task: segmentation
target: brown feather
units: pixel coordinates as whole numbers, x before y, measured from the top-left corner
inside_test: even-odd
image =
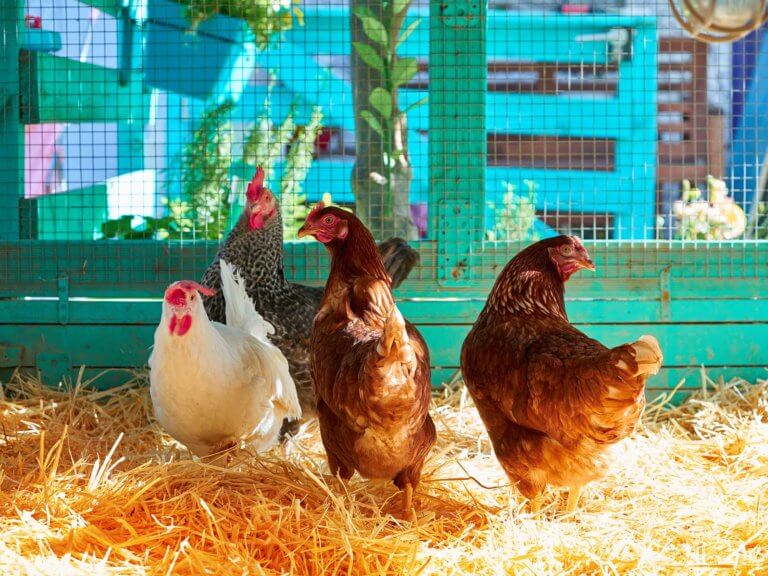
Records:
[[[578,487],[601,476],[607,467],[606,447],[626,437],[633,429],[643,409],[645,380],[661,364],[661,350],[651,337],[611,349],[588,337],[570,324],[565,310],[563,277],[551,255],[567,242],[588,257],[576,238],[562,236],[533,244],[509,262],[496,281],[484,309],[464,342],[461,362],[464,379],[485,424],[499,460],[509,477],[527,497],[534,498],[549,484]]]
[[[332,213],[347,221],[347,237],[326,243],[332,255],[332,263],[320,310],[313,325],[311,347],[312,373],[317,397],[321,434],[331,470],[346,479],[356,471],[369,478],[389,478],[400,488],[418,485],[424,460],[435,439],[435,429],[428,412],[431,395],[428,347],[415,327],[403,319],[396,307],[391,290],[391,283],[371,234],[353,214],[329,206],[314,215],[318,219]]]

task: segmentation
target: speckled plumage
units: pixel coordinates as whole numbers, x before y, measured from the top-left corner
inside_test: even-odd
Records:
[[[304,419],[315,415],[316,407],[310,372],[310,342],[312,323],[319,308],[324,289],[288,282],[284,275],[282,222],[278,205],[274,215],[266,221],[263,228],[255,230],[249,229],[247,212],[243,214],[235,227],[222,245],[215,259],[202,278],[202,283],[206,286],[218,289],[221,283],[219,265],[219,260],[223,259],[235,266],[245,281],[248,294],[252,299],[256,309],[276,329],[271,341],[278,346],[288,360],[291,374],[295,382]],[[387,270],[396,272],[392,283],[396,285],[403,280],[418,261],[418,253],[400,239],[392,239],[382,244],[381,249],[387,253]],[[211,320],[225,322],[225,303],[220,289],[215,296],[205,298],[205,308]]]

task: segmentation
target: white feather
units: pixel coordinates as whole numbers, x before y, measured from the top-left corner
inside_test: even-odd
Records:
[[[301,413],[295,388],[285,357],[267,338],[275,330],[257,313],[240,280],[228,264],[222,261],[222,288],[226,303],[228,326],[209,321],[199,297],[191,304],[192,325],[184,336],[170,334],[169,323],[173,314],[170,306],[164,301],[161,321],[155,332],[154,347],[149,360],[150,372],[150,390],[156,417],[165,430],[197,455],[204,456],[214,452],[222,443],[246,440],[257,450],[266,450],[277,443],[283,418],[298,418]]]

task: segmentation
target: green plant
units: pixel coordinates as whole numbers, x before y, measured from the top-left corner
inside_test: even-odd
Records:
[[[183,152],[181,184],[183,200],[164,200],[169,212],[168,216],[159,219],[145,216],[125,215],[102,224],[102,239],[179,239],[191,236],[204,239],[219,240],[224,236],[227,228],[230,208],[231,183],[230,176],[232,140],[227,116],[234,104],[228,101],[205,112],[199,125]]]
[[[746,228],[746,216],[743,210],[728,195],[728,190],[724,181],[708,175],[707,182],[708,199],[703,199],[701,190],[694,186],[687,180],[683,180],[681,198],[673,203],[672,212],[678,223],[676,234],[676,238],[686,240],[729,240],[741,237]]]
[[[169,214],[162,218],[128,215],[102,223],[102,239],[169,239],[173,240],[192,237],[219,241],[224,236],[230,223],[231,201],[231,181],[230,177],[232,140],[227,115],[232,105],[225,103],[206,112],[191,141],[184,150],[182,165],[182,200],[163,200]],[[247,138],[243,148],[243,161],[252,166],[263,166],[267,183],[273,178],[277,161],[283,156],[284,149],[289,146],[285,161],[285,167],[279,186],[285,239],[295,239],[308,211],[306,197],[302,192],[302,185],[312,164],[314,143],[322,127],[323,114],[319,107],[315,107],[308,126],[297,127],[290,113],[279,127],[271,121],[268,99],[263,111]]]
[[[299,128],[287,155],[285,169],[281,181],[281,204],[284,233],[284,239],[296,239],[299,229],[303,224],[308,212],[306,195],[302,194],[303,183],[312,164],[314,144],[322,128],[323,113],[319,107],[315,107],[308,125]]]
[[[248,137],[244,150],[243,158],[245,162],[253,166],[261,166],[265,172],[265,182],[269,183],[274,177],[274,168],[284,149],[288,146],[284,170],[279,184],[281,212],[283,221],[284,239],[289,240],[296,239],[298,232],[308,212],[306,196],[302,193],[303,185],[313,160],[314,144],[322,128],[323,113],[320,107],[314,107],[308,125],[297,127],[294,121],[293,113],[289,113],[281,125],[277,126],[271,121],[269,101],[267,100],[262,114]]]
[[[415,20],[401,33],[399,32],[411,0],[383,0],[380,19],[370,8],[363,6],[354,7],[354,16],[359,19],[368,42],[353,41],[354,51],[364,63],[378,73],[381,83],[370,90],[367,97],[367,102],[370,108],[361,109],[358,114],[380,138],[383,144],[383,165],[385,173],[378,178],[386,187],[386,194],[384,204],[384,216],[392,216],[392,171],[406,152],[403,136],[396,138],[396,131],[404,127],[404,119],[411,110],[426,103],[426,97],[412,104],[402,111],[397,107],[397,92],[399,87],[409,82],[418,71],[418,64],[415,57],[399,58],[396,51],[418,27],[422,19]]]
[[[497,206],[492,202],[486,203],[494,212],[494,225],[486,231],[486,239],[492,241],[533,241],[538,240],[538,235],[533,231],[536,219],[535,202],[535,194],[536,184],[532,181],[525,179],[524,183],[527,188],[527,195],[519,195],[515,193],[515,186],[510,183],[505,183],[506,192],[503,196],[501,206]]]
[[[756,215],[756,219],[754,225],[756,239],[768,239],[768,202],[761,202],[757,204]]]
[[[234,106],[233,102],[228,101],[205,112],[190,142],[185,146],[182,173],[182,198],[189,203],[189,211],[181,216],[192,220],[195,236],[211,240],[221,239],[226,232],[229,216],[231,188],[230,170],[232,162],[232,140],[228,115]]]
[[[244,20],[249,26],[253,33],[260,48],[265,48],[274,34],[291,29],[295,18],[299,24],[303,26],[303,13],[297,5],[298,0],[228,0],[224,2],[220,0],[174,0],[179,3],[186,6],[185,15],[189,21],[193,31],[202,22],[218,14],[222,14]]]

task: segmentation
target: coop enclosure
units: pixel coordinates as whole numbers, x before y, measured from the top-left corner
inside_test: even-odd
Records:
[[[527,243],[558,233],[580,234],[597,264],[597,273],[582,272],[568,283],[567,307],[573,323],[611,346],[648,332],[657,336],[665,352],[665,367],[649,386],[652,394],[678,386],[699,387],[699,371],[754,378],[768,365],[768,218],[764,215],[768,142],[768,39],[762,29],[733,44],[709,46],[686,36],[671,18],[665,1],[526,2],[323,0],[265,3],[263,10],[235,0],[0,0],[2,109],[0,127],[0,377],[19,367],[38,370],[51,385],[84,365],[89,374],[145,365],[165,286],[181,278],[199,279],[241,211],[245,187],[258,164],[266,167],[268,185],[282,201],[286,274],[295,281],[322,284],[329,263],[322,245],[294,239],[307,207],[324,198],[358,211],[380,241],[394,235],[407,237],[422,256],[420,264],[397,293],[403,313],[419,326],[430,344],[435,385],[451,378],[458,369],[460,345],[500,268]],[[117,370],[95,382],[106,387],[125,377]]]

